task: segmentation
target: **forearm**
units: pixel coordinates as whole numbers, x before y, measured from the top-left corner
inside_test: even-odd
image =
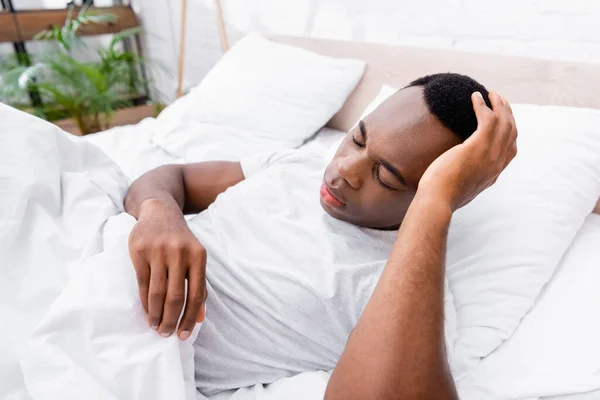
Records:
[[[363,399],[367,398],[388,399],[457,399],[456,390],[447,365],[444,342],[444,261],[447,232],[452,212],[450,206],[418,194],[411,205],[402,225],[384,271],[374,292],[350,338],[327,387],[325,399]]]
[[[163,206],[169,211],[189,213],[198,213],[206,209],[216,200],[217,196],[245,179],[239,162],[215,161],[197,163],[180,165],[168,165],[160,167],[145,174],[136,180],[131,186],[125,200],[125,210],[136,218],[140,215],[141,205],[149,200]]]
[[[141,213],[142,205],[146,200],[155,200],[165,205],[183,210],[185,205],[185,188],[183,174],[181,166],[177,165],[165,165],[148,172],[133,182],[129,189],[124,201],[124,207],[126,212],[138,219]]]

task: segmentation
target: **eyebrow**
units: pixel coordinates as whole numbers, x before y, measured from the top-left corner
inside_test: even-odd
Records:
[[[405,186],[409,186],[406,181],[398,169],[394,167],[391,163],[383,159],[380,159],[379,162],[393,175]],[[364,121],[360,119],[359,124],[359,128],[365,142],[366,144],[367,138],[367,130]]]

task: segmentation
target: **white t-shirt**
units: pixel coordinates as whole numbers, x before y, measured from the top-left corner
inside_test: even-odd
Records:
[[[379,279],[397,232],[365,229],[331,218],[320,206],[319,190],[327,161],[320,155],[297,151],[286,151],[278,153],[253,157],[241,162],[246,180],[221,194],[207,210],[190,220],[190,227],[207,249],[208,257],[206,272],[208,292],[205,321],[194,344],[197,388],[206,396],[223,390],[270,382],[306,371],[333,370],[348,339]]]

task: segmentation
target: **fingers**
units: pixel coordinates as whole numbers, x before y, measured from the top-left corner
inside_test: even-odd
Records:
[[[518,152],[517,149],[517,141],[516,143],[517,135],[517,131],[515,127],[510,133],[510,139],[508,144],[508,148],[506,152],[504,162],[502,168],[503,171],[516,156]]]
[[[506,108],[503,97],[495,92],[490,92],[489,96],[493,109],[494,118],[493,125],[493,130],[492,145],[490,146],[491,158],[497,162],[500,166],[501,169],[505,159],[505,154],[509,139],[506,133]]]
[[[159,328],[163,314],[163,308],[165,300],[167,282],[167,270],[165,266],[161,265],[153,265],[151,268],[151,273],[148,298],[148,321],[151,327],[156,330]]]
[[[489,99],[493,109],[488,108],[482,97],[479,93],[475,92],[472,96],[473,107],[476,115],[478,124],[476,132],[470,138],[471,145],[478,149],[484,154],[490,166],[494,167],[491,177],[495,180],[498,176],[514,158],[517,152],[516,147],[517,129],[512,110],[508,101],[496,92],[489,92]]]
[[[129,243],[130,255],[136,274],[140,297],[143,307],[147,314],[149,325],[164,337],[168,337],[174,333],[181,315],[179,335],[184,341],[189,337],[198,319],[203,321],[203,306],[206,296],[206,250],[185,225],[172,227],[171,231],[165,232],[164,225],[153,225],[151,220],[144,223],[139,221],[130,234]],[[184,311],[185,297],[189,299]],[[186,278],[189,282],[186,292]]]
[[[507,108],[511,115],[513,115],[513,111],[511,106],[509,102],[508,102],[504,96],[502,96],[503,99]]]
[[[507,105],[507,101],[500,95],[494,92],[490,94],[490,100],[494,99],[494,112],[497,117],[497,124],[496,131],[494,135],[494,139],[498,147],[498,157],[499,161],[503,166],[510,148],[514,140],[512,132],[515,126],[514,119]]]
[[[179,326],[178,335],[182,341],[188,339],[196,323],[200,322],[201,313],[206,296],[206,285],[205,272],[206,257],[201,257],[188,269],[188,289],[185,310]]]
[[[208,296],[208,292],[206,290],[205,293],[205,298],[204,302],[201,307],[201,309],[199,315],[197,319],[197,323],[201,323],[204,322],[206,313],[206,300]]]
[[[492,140],[498,118],[494,111],[487,106],[480,92],[474,92],[471,97],[475,114],[477,119],[477,128],[471,138],[474,138],[470,141],[476,141],[487,147],[489,146],[489,142]],[[481,143],[482,140],[488,143]],[[490,102],[492,98],[490,93]]]
[[[138,285],[138,289],[140,298],[145,312],[148,313],[148,296],[149,292],[150,272],[150,267],[142,256],[130,246],[130,257],[134,266],[135,271]]]
[[[501,110],[504,106],[503,100],[502,98],[497,92],[491,91],[488,96],[494,112],[500,112]]]
[[[511,149],[508,155],[504,165],[504,167],[505,169],[516,156],[518,152],[516,141],[511,147]]]
[[[516,126],[509,103],[505,98],[496,92],[489,92],[489,97],[493,110],[483,113],[482,111],[481,122],[478,118],[478,124],[482,124],[481,129],[485,129],[493,136],[492,140],[494,145],[499,146],[495,148],[499,153],[504,154],[507,152],[515,138],[513,132],[516,131]],[[481,128],[478,125],[478,130]]]
[[[483,98],[480,92],[475,92],[471,95],[471,99],[473,104],[473,108],[477,119],[478,125],[478,131],[481,124],[492,114],[492,110],[488,107]]]
[[[174,332],[185,301],[185,277],[186,271],[181,264],[181,258],[175,261],[170,263],[168,271],[167,294],[165,300],[163,317],[159,329],[159,333],[164,337],[168,337]]]
[[[517,153],[517,147],[516,142],[518,133],[515,120],[509,102],[502,96],[500,96],[503,103],[498,130],[498,136],[502,136],[503,142],[501,157],[502,163],[502,170],[513,160]]]

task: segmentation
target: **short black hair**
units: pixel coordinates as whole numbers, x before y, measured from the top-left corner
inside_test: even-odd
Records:
[[[481,93],[488,107],[492,108],[490,103],[488,90],[482,85],[468,76],[455,73],[439,73],[422,77],[411,82],[407,87],[423,87],[423,98],[428,107],[430,112],[436,116],[444,125],[463,140],[466,140],[477,128],[477,120],[473,108],[471,97],[472,93],[477,91]]]

